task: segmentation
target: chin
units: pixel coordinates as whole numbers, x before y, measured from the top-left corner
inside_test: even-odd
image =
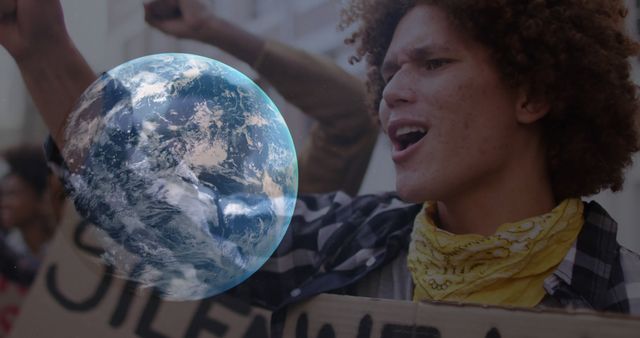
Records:
[[[413,182],[409,180],[401,180],[399,177],[396,181],[396,191],[399,197],[403,200],[407,202],[414,203],[423,203],[427,201],[432,200],[429,196],[428,190],[424,188],[427,185],[416,182]]]
[[[397,170],[396,173],[401,173],[396,175],[396,192],[401,199],[410,203],[422,203],[430,201],[440,201],[447,200],[452,191],[451,187],[456,187],[458,182],[452,179],[452,177],[441,172],[435,172],[422,169],[421,171],[403,171]]]

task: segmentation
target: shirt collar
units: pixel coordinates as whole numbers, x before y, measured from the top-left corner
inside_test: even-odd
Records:
[[[545,286],[552,294],[559,286],[557,278],[569,286],[593,306],[597,307],[605,301],[612,269],[615,263],[620,247],[617,241],[617,224],[599,204],[593,201],[585,204],[584,215],[585,223],[576,241],[552,276],[557,279],[551,278],[545,281]]]

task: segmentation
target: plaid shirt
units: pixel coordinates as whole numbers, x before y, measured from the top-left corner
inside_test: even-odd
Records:
[[[289,305],[322,293],[354,294],[356,284],[370,272],[392,261],[402,251],[407,249],[414,218],[421,209],[421,205],[405,203],[392,193],[352,198],[343,193],[299,197],[289,230],[276,252],[264,267],[233,291],[256,304],[274,310],[282,309]],[[640,314],[640,256],[620,246],[616,241],[617,225],[604,209],[595,202],[585,203],[585,223],[577,240],[555,272],[545,280],[544,286],[548,294],[543,303],[555,306],[583,308],[624,313]]]

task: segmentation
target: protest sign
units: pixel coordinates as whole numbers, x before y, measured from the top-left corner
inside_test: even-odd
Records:
[[[402,301],[369,299],[365,298],[333,295],[322,295],[288,310],[283,337],[300,338],[494,338],[517,337],[544,338],[556,337],[571,338],[623,338],[640,338],[640,318],[582,312],[552,311],[532,311],[509,309],[496,307],[431,303],[417,303]]]
[[[96,263],[101,250],[88,234],[92,226],[82,221],[76,215],[67,218],[55,238],[45,261],[25,302],[11,337],[16,338],[56,337],[73,338],[133,337],[156,338],[182,337],[189,338],[228,337],[249,338],[267,338],[270,315],[268,311],[253,307],[227,296],[210,298],[201,301],[181,302],[164,301],[149,290],[136,290],[136,283],[125,281],[113,276],[113,271]]]
[[[186,337],[191,338],[226,337],[251,338],[265,338],[269,336],[270,313],[225,296],[190,302],[171,302],[162,300],[149,291],[135,291],[135,283],[118,279],[106,268],[90,261],[96,261],[100,250],[87,234],[91,226],[77,219],[62,226],[50,248],[50,252],[23,307],[11,338],[51,337],[78,338],[92,337],[153,338]],[[553,311],[527,311],[495,307],[383,300],[335,295],[322,295],[288,309],[283,334],[287,338],[431,338],[565,337],[569,338],[621,337],[640,338],[640,318],[580,312]]]

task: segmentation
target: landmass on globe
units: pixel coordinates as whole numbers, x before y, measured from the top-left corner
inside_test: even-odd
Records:
[[[235,69],[214,60],[187,54],[158,54],[130,61],[104,74],[82,95],[68,121],[65,147],[62,151],[66,164],[65,175],[78,210],[84,211],[84,216],[97,225],[105,252],[102,256],[104,263],[115,267],[118,275],[136,282],[143,287],[153,287],[167,300],[195,300],[221,293],[243,281],[263,265],[272,254],[285,234],[295,206],[298,174],[295,150],[290,133],[276,106],[254,82]]]

